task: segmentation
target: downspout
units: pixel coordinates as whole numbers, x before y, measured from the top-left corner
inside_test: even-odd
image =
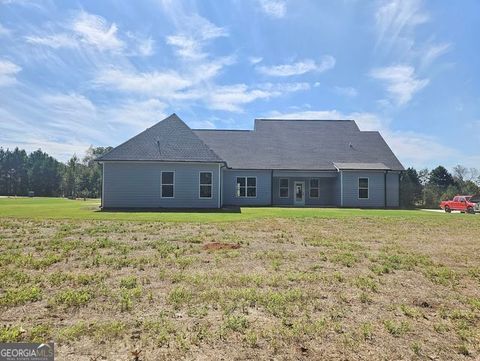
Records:
[[[386,210],[387,206],[387,175],[388,171],[387,169],[384,173],[384,207]]]
[[[341,189],[340,190],[341,202],[340,206],[343,207],[344,203],[343,190],[343,172],[344,171],[340,170]]]
[[[273,170],[271,170],[271,200],[270,205],[273,206],[273,191],[274,193],[273,184]]]
[[[104,162],[102,162],[102,187],[101,200],[101,204],[100,209],[103,209],[104,205],[104,192],[105,186],[104,188],[105,176],[105,171]]]
[[[400,208],[400,203],[401,197],[400,199],[401,194],[400,185],[401,176],[403,172],[404,171],[400,171],[399,173],[398,171],[398,204],[396,208]]]
[[[221,171],[222,167],[220,163],[219,162],[218,177],[218,207],[216,208],[221,208],[222,202],[222,192],[221,175]]]

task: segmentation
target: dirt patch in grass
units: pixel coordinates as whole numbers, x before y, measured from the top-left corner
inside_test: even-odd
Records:
[[[356,217],[337,219],[304,218],[300,219],[266,219],[244,222],[213,224],[183,223],[140,223],[124,221],[24,220],[0,219],[0,342],[23,341],[55,341],[58,360],[132,360],[139,350],[139,360],[202,359],[246,360],[259,359],[295,360],[302,359],[382,360],[400,359],[417,360],[471,360],[480,358],[480,224],[475,217],[408,218]]]

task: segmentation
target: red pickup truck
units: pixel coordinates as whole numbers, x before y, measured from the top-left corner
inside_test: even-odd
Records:
[[[471,195],[456,195],[453,200],[441,201],[440,206],[445,212],[449,213],[454,210],[459,211],[463,213],[469,213],[473,214],[480,211],[480,195],[473,196]]]

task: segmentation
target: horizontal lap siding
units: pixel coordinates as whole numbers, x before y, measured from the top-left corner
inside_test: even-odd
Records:
[[[104,208],[111,208],[218,208],[218,164],[207,164],[197,163],[193,164],[149,162],[142,163],[126,162],[116,163],[104,162]],[[175,171],[175,198],[160,198],[160,177],[161,171]],[[199,171],[209,171],[213,173],[212,199],[199,199]]]
[[[273,205],[293,205],[294,181],[305,182],[305,205],[335,205],[336,191],[335,186],[336,178],[332,177],[273,177]],[[320,182],[320,198],[310,198],[310,179],[317,178]],[[279,184],[281,178],[285,178],[289,180],[289,194],[288,198],[280,198],[279,189]]]
[[[394,208],[399,207],[399,176],[400,176],[399,172],[388,172],[387,175],[387,207],[391,207]]]
[[[222,174],[223,192],[223,205],[254,206],[263,206],[271,204],[271,171],[267,170],[227,170],[225,169]],[[236,197],[236,176],[249,177],[257,177],[257,194],[256,198],[252,198]]]
[[[342,202],[341,187],[341,175],[339,172],[339,174],[335,181],[334,188],[334,196],[335,194],[334,201],[334,205],[339,206],[341,206]]]
[[[343,171],[343,206],[348,207],[370,207],[383,208],[385,204],[384,201],[385,194],[384,181],[384,172],[373,172]],[[358,199],[358,178],[362,178],[365,177],[369,178],[369,199]]]

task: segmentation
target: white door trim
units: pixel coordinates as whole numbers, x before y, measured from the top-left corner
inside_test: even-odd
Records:
[[[294,205],[305,205],[305,182],[303,181],[294,181],[293,197]],[[302,198],[299,200],[297,200],[297,185],[301,185],[302,189]]]

